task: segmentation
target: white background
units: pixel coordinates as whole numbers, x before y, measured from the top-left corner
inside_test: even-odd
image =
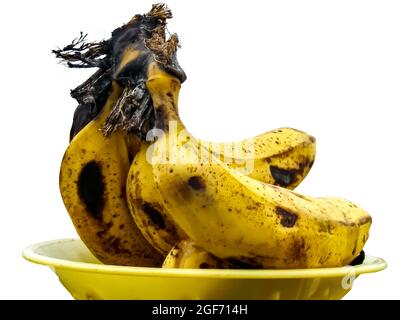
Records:
[[[389,268],[383,272],[359,277],[347,299],[367,299],[400,298],[399,289],[400,191],[399,110],[400,100],[400,3],[396,1],[341,1],[170,1],[175,18],[169,24],[170,32],[178,32],[182,43],[179,59],[189,78],[181,90],[180,111],[189,130],[200,138],[219,141],[247,138],[278,127],[289,126],[304,130],[317,137],[317,161],[309,176],[299,188],[300,192],[317,196],[341,196],[352,200],[370,212],[374,221],[366,248],[366,253],[387,259]],[[58,189],[59,165],[68,142],[68,134],[76,102],[69,97],[69,90],[81,83],[92,71],[69,70],[58,64],[49,50],[67,44],[82,31],[88,32],[91,40],[107,38],[112,30],[130,19],[133,14],[148,12],[152,1],[39,1],[0,1],[1,58],[0,139],[0,201],[1,226],[0,237],[0,299],[71,299],[50,269],[28,263],[21,258],[21,250],[29,244],[56,238],[75,237],[76,233],[63,206]]]

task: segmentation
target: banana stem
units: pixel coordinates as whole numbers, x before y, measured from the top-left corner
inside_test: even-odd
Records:
[[[177,130],[185,130],[184,126],[178,115],[178,100],[181,83],[177,78],[160,69],[157,63],[153,63],[149,65],[148,74],[148,79],[146,85],[151,96],[155,113],[155,120],[156,128],[162,130],[166,133],[169,132],[171,122],[175,122]]]

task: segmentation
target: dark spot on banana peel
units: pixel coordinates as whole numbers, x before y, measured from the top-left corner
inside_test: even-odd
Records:
[[[78,182],[78,190],[79,196],[88,211],[94,219],[101,220],[102,216],[102,212],[104,207],[104,196],[105,186],[100,163],[95,161],[91,161],[84,166],[81,171],[79,175]]]
[[[108,237],[106,237],[111,228],[114,224],[111,222],[107,223],[102,223],[100,227],[102,229],[95,234],[100,238],[106,239]]]
[[[128,160],[131,165],[135,157],[136,153],[132,152],[132,151],[130,148],[128,151]]]
[[[328,259],[330,258],[329,254],[328,256],[322,257],[320,257],[318,263],[321,265],[325,264]]]
[[[109,236],[104,239],[102,243],[103,249],[104,251],[120,255],[129,256],[129,257],[133,255],[133,252],[125,248],[121,243],[121,239],[113,236]]]
[[[121,188],[121,192],[119,196],[120,199],[124,199],[126,196],[126,187],[124,184]]]
[[[160,228],[163,229],[165,228],[165,222],[163,216],[152,204],[145,202],[144,202],[142,206],[143,211],[145,212],[153,223]]]
[[[289,211],[286,210],[280,207],[277,207],[276,210],[277,215],[280,216],[280,221],[281,225],[287,228],[291,228],[296,224],[298,217],[298,215]]]
[[[108,230],[112,228],[114,224],[112,221],[107,223],[106,222],[105,226],[107,229]]]
[[[165,105],[162,105],[155,109],[155,125],[157,129],[160,129],[164,131],[165,132],[167,132],[169,128],[169,119],[167,111]]]
[[[211,267],[208,263],[204,262],[200,264],[199,268],[202,269],[210,269]]]
[[[188,179],[188,185],[194,190],[198,191],[205,190],[206,186],[206,184],[203,178],[199,176],[194,176]]]
[[[277,185],[284,187],[286,187],[290,185],[294,180],[295,179],[297,170],[290,170],[282,169],[276,166],[270,166],[270,170],[271,174],[275,181]]]
[[[359,265],[363,263],[365,259],[365,252],[362,250],[358,256],[349,264],[352,266],[354,266]]]
[[[313,165],[314,161],[308,158],[304,158],[303,160],[298,163],[298,168],[283,169],[276,166],[271,166],[270,169],[271,174],[274,179],[276,184],[283,187],[287,187],[292,184],[296,182],[298,177],[299,176],[303,175],[306,169],[310,170]],[[293,151],[293,149],[290,149],[282,153],[274,156],[273,158],[283,158]],[[271,162],[270,158],[263,159],[268,163]]]
[[[114,238],[110,243],[110,245],[115,253],[119,254],[122,253],[127,253],[130,251],[122,249],[120,245],[121,244],[121,240],[118,238]]]
[[[303,174],[306,169],[310,169],[312,166],[314,162],[314,161],[307,158],[306,158],[301,162],[299,163],[298,170],[297,170],[299,174]]]
[[[223,260],[230,264],[233,268],[244,269],[263,269],[263,266],[255,259],[247,257],[230,257]]]
[[[178,232],[175,226],[167,220],[167,222],[165,230],[167,234],[167,236],[163,239],[172,246],[170,247],[173,247],[175,243],[177,243],[180,239]]]
[[[290,255],[293,261],[296,261],[305,263],[306,261],[305,242],[303,238],[298,238],[300,239],[295,239],[293,240],[293,244],[291,248]]]

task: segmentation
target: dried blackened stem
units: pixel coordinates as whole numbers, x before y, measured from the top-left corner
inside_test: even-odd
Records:
[[[80,37],[73,40],[71,44],[68,45],[61,49],[52,50],[56,57],[60,59],[67,64],[68,67],[73,68],[90,68],[94,67],[103,68],[109,68],[110,64],[110,58],[108,55],[109,40],[100,42],[93,42],[95,43],[86,42],[87,34],[83,34],[81,31]]]
[[[142,129],[144,124],[149,118],[151,114],[152,105],[150,97],[144,82],[140,82],[134,87],[131,85],[127,85],[113,108],[104,125],[102,129],[104,135],[109,136],[113,131],[121,130],[138,135],[141,139],[142,135]]]
[[[150,96],[146,94],[146,95],[142,100],[140,104],[132,114],[128,121],[122,123],[122,128],[128,132],[139,132],[145,120],[144,116],[147,112],[152,107],[150,103]]]
[[[109,91],[111,84],[111,75],[112,73],[111,68],[107,70],[100,69],[97,71],[88,79],[83,83],[71,91],[71,97],[75,99],[79,102],[84,102],[85,97],[89,95],[95,95],[100,94],[105,91]]]
[[[165,42],[165,32],[161,26],[157,29],[156,29],[151,38],[145,40],[145,46],[149,49],[154,53],[156,61],[163,65],[170,65],[175,54],[177,50],[180,46],[179,41],[177,34],[172,34],[169,39]]]
[[[166,20],[172,18],[172,13],[168,7],[164,4],[154,4],[149,13],[144,16],[144,22],[141,28],[146,31],[148,35],[144,41],[146,46],[155,56],[156,61],[164,65],[170,65],[179,45],[179,41],[177,35],[173,34],[167,41],[165,36],[166,26]]]
[[[74,113],[73,121],[70,132],[70,140],[84,127],[100,113],[108,97],[111,90],[111,81],[110,70],[105,70],[100,69],[95,73],[86,81],[75,89],[71,91],[71,96],[77,100],[79,104]]]
[[[152,4],[152,9],[145,15],[148,17],[150,17],[158,19],[162,21],[173,18],[171,10],[167,7],[167,5],[162,3],[158,3],[153,5]]]
[[[130,108],[125,105],[131,105],[127,101],[129,98],[132,90],[130,87],[126,87],[119,98],[111,111],[110,115],[107,118],[102,128],[102,133],[103,131],[104,136],[110,136],[112,132],[113,132],[119,129],[125,116],[125,114],[129,112],[128,110],[124,110]]]
[[[109,136],[112,132],[119,130],[135,134],[143,140],[148,131],[154,127],[155,121],[154,110],[150,96],[146,88],[145,83],[147,76],[147,69],[150,62],[155,61],[167,72],[184,82],[186,77],[176,58],[176,52],[179,45],[178,37],[175,33],[166,41],[166,20],[172,18],[172,13],[165,4],[155,4],[147,14],[134,16],[131,21],[121,27],[114,30],[110,39],[95,43],[87,42],[87,35],[83,33],[69,45],[61,49],[53,50],[54,54],[71,68],[89,68],[96,67],[100,69],[86,81],[71,92],[71,96],[77,100],[79,104],[75,112],[70,135],[71,139],[88,123],[100,113],[110,93],[112,81],[116,81],[124,89],[119,99],[113,108],[102,129],[105,136]],[[128,63],[121,65],[121,60],[127,50],[136,50],[141,54]]]

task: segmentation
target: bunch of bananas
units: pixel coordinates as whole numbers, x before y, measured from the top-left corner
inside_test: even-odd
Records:
[[[186,77],[177,60],[178,37],[174,34],[166,39],[166,20],[172,17],[170,10],[163,4],[155,4],[147,14],[134,16],[128,23],[113,31],[111,39],[96,43],[87,43],[85,35],[53,53],[73,68],[97,67],[97,72],[70,94],[80,103],[75,112],[70,135],[70,142],[62,161],[60,175],[60,191],[67,210],[80,237],[95,256],[105,264],[174,268],[302,268],[342,266],[351,263],[360,255],[368,237],[371,219],[367,213],[351,202],[336,198],[314,198],[301,195],[292,191],[307,175],[315,160],[315,138],[303,132],[288,128],[271,131],[246,141],[218,144],[201,141],[186,131],[178,113],[178,96],[180,88]]]

